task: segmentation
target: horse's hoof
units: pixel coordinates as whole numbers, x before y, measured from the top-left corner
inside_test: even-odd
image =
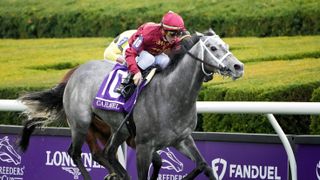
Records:
[[[216,180],[213,174],[213,173],[212,169],[208,166],[207,166],[204,171],[204,173],[209,179],[210,180]]]
[[[120,180],[120,178],[117,174],[113,173],[112,174],[108,174],[104,179],[105,180]]]

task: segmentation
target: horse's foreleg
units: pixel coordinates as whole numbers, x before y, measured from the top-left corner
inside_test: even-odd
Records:
[[[174,147],[189,158],[197,163],[197,167],[190,173],[183,179],[193,179],[197,176],[202,172],[204,172],[206,176],[213,180],[215,179],[213,175],[213,173],[212,169],[206,162],[200,153],[195,144],[193,139],[190,134],[188,137],[177,145]]]
[[[150,146],[141,144],[137,145],[136,148],[137,163],[138,179],[141,180],[147,180],[148,176],[148,172],[149,168],[152,158],[152,154],[153,150]],[[153,176],[158,176],[158,173],[157,175],[153,174]]]
[[[156,152],[153,152],[152,156],[152,160],[153,170],[152,175],[150,179],[153,180],[157,180],[159,172],[161,168],[162,164],[162,159],[160,155],[155,151]]]

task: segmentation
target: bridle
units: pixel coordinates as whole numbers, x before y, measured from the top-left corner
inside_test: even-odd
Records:
[[[213,54],[212,53],[205,44],[210,38],[214,38],[219,37],[218,35],[215,35],[208,37],[203,41],[201,38],[198,43],[200,43],[201,51],[201,56],[200,58],[191,53],[190,50],[186,53],[189,55],[194,59],[201,62],[202,73],[203,72],[206,76],[210,76],[214,73],[209,73],[205,71],[204,65],[211,66],[209,67],[217,68],[217,67],[210,64],[204,61],[204,54],[206,50],[210,56],[216,61],[219,66],[219,71],[221,70],[225,70],[226,67],[225,66],[222,62],[226,59],[225,58],[232,54],[228,49],[227,53],[224,56],[219,59]]]

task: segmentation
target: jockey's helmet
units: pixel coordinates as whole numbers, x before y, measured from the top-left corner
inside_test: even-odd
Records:
[[[181,16],[176,13],[170,11],[164,15],[161,21],[161,24],[162,26],[165,31],[180,31],[185,30],[184,23],[184,22]]]

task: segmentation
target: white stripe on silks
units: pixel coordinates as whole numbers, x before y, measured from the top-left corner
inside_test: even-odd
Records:
[[[165,24],[161,24],[164,26],[162,27],[174,29],[176,30],[179,30],[181,28],[174,26],[170,26]]]

